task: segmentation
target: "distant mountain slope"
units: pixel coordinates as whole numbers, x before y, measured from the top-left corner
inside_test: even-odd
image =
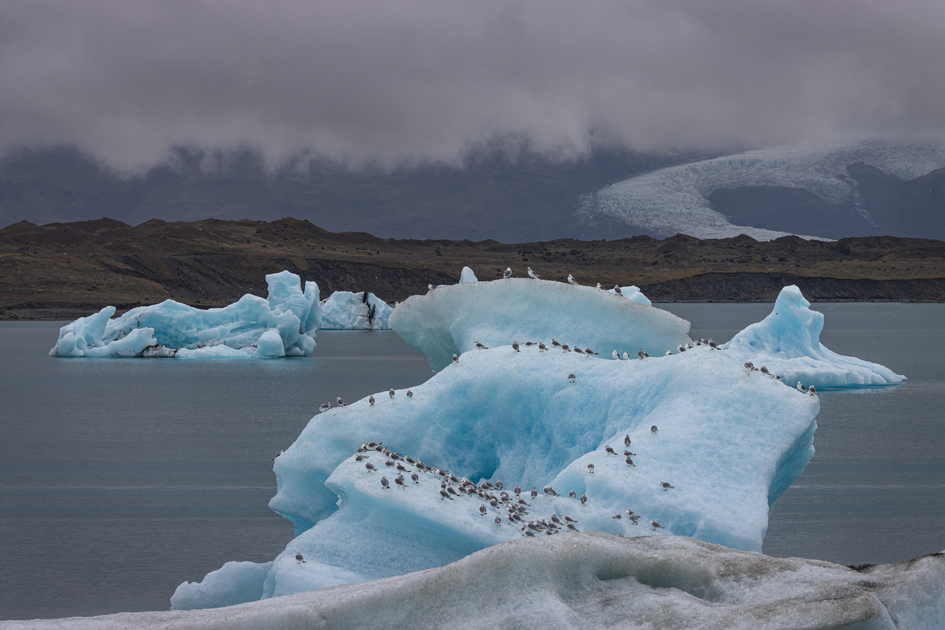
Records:
[[[250,151],[220,155],[182,149],[176,151],[170,161],[138,177],[123,178],[107,170],[73,148],[63,147],[40,150],[23,150],[0,161],[0,227],[24,220],[39,224],[97,219],[105,215],[132,225],[156,218],[168,221],[192,221],[206,218],[272,220],[291,215],[335,231],[365,231],[380,237],[410,238],[493,239],[505,242],[536,241],[568,236],[575,238],[620,238],[645,233],[604,216],[579,224],[574,218],[580,196],[632,175],[674,164],[693,156],[644,155],[618,150],[600,150],[579,161],[552,161],[519,149],[511,160],[507,146],[471,153],[462,167],[425,164],[385,171],[374,167],[353,171],[319,161],[268,171],[261,157]]]
[[[645,173],[606,187],[584,198],[581,213],[589,217],[605,217],[663,237],[680,232],[701,238],[722,238],[745,234],[766,241],[788,233],[834,239],[850,236],[887,235],[945,239],[945,144],[897,145],[873,140],[825,148],[786,147],[752,151],[683,164]]]

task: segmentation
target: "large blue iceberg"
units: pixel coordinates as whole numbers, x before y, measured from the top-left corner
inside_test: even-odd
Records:
[[[793,386],[799,382],[806,386],[814,385],[818,388],[897,384],[906,378],[879,364],[833,353],[819,341],[824,324],[824,314],[810,309],[810,305],[797,286],[792,285],[782,288],[771,313],[761,322],[748,326],[722,347],[739,361],[750,361],[758,370],[762,365],[771,372],[782,377],[786,384]]]
[[[77,320],[61,328],[57,342],[48,354],[61,357],[138,357],[142,356],[187,358],[204,357],[246,358],[269,358],[310,355],[315,347],[315,333],[322,324],[318,285],[307,281],[303,292],[299,275],[285,271],[266,276],[269,292],[267,299],[247,294],[235,303],[222,308],[198,309],[170,300],[155,305],[136,308],[113,320],[116,308],[110,305],[97,313]]]
[[[652,355],[661,354],[689,341],[689,323],[668,312],[596,288],[534,279],[510,278],[486,282],[472,282],[435,288],[426,295],[412,296],[395,308],[389,320],[392,329],[425,357],[435,371],[450,365],[451,356],[474,349],[476,341],[488,347],[531,341],[550,344],[552,339],[581,349],[588,348],[609,358],[613,350],[635,357],[640,348]]]
[[[295,443],[275,460],[278,491],[269,506],[295,523],[297,536],[270,565],[261,587],[263,598],[403,574],[446,564],[498,543],[557,532],[596,531],[627,536],[673,534],[760,552],[770,506],[804,468],[812,455],[819,400],[745,367],[726,353],[703,345],[682,354],[629,361],[604,360],[555,349],[501,347],[464,353],[457,361],[411,391],[385,392],[314,417]],[[199,607],[220,597],[205,584],[181,584],[172,602],[175,608]]]

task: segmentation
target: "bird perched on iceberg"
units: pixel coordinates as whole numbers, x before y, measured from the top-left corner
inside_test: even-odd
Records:
[[[539,279],[539,276],[529,267],[527,267],[527,273],[529,277],[535,279]]]
[[[376,401],[372,394],[369,398],[369,405],[373,407]]]
[[[657,529],[663,529],[664,527],[654,520],[651,520],[651,526],[653,527],[654,531]]]
[[[455,363],[459,363],[459,357],[455,354],[453,354],[452,357],[452,362]]]
[[[389,396],[390,398],[394,398],[395,394],[395,391],[392,387],[389,391]]]
[[[301,552],[297,552],[295,556],[297,563],[306,563]]]
[[[620,356],[616,349],[612,350],[612,356],[614,360],[620,360]]]
[[[342,407],[346,406],[342,399],[339,397],[337,397],[336,400],[337,405]]]
[[[512,276],[512,270],[509,268],[507,268],[503,274],[503,279],[506,279]]]
[[[327,403],[322,403],[319,407],[319,412],[323,412],[327,411],[331,407],[330,403],[326,402]]]
[[[614,289],[615,293],[619,295],[622,295],[622,292],[619,286],[620,285],[615,284]]]
[[[571,274],[569,274],[567,279],[570,284],[575,285],[579,285],[579,283],[575,280]]]

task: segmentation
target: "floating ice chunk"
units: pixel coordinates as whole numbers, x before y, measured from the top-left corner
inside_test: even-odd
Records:
[[[210,346],[194,349],[193,350],[185,348],[177,350],[175,354],[175,358],[184,359],[225,359],[223,358],[244,359],[252,358],[255,350],[252,346],[239,349],[220,344],[221,345]]]
[[[631,285],[629,286],[621,287],[621,291],[620,295],[635,302],[648,306],[652,306],[651,302],[640,290],[637,286]],[[611,289],[608,293],[616,294],[616,289]]]
[[[647,524],[654,519],[665,528],[658,533],[686,536],[760,552],[770,506],[805,467],[813,453],[812,440],[820,401],[756,372],[750,372],[728,354],[702,346],[682,354],[639,361],[600,361],[576,354],[525,347],[518,353],[507,346],[470,352],[414,390],[414,397],[376,395],[374,407],[364,400],[317,415],[274,464],[279,489],[269,506],[295,524],[297,536],[274,562],[266,581],[265,596],[385,577],[445,564],[488,546],[522,537],[521,525],[510,523],[507,504],[492,505],[491,497],[439,494],[443,476],[407,462],[372,450],[353,456],[360,446],[373,440],[433,467],[450,470],[457,479],[504,481],[507,493],[518,483],[525,491],[524,520],[559,518],[561,531],[566,531],[566,515],[578,521],[578,529],[627,535],[656,534]],[[629,509],[641,517],[639,525],[612,517]],[[634,465],[621,452],[629,435]],[[540,491],[533,500],[528,490],[550,486],[558,496]],[[303,572],[293,560],[299,551],[307,561]]]
[[[385,302],[372,293],[365,292],[355,293],[344,291],[336,291],[321,304],[322,321],[321,328],[325,330],[389,330],[388,319],[393,309]]]
[[[242,562],[228,562],[219,569],[210,573],[199,583],[185,582],[179,586],[171,598],[171,610],[182,610],[216,608],[262,599],[264,581],[272,565],[272,561],[264,563]]]
[[[257,344],[257,348],[253,355],[256,358],[268,359],[285,357],[285,349],[278,329],[274,328],[267,331],[260,336]]]
[[[489,347],[531,341],[549,343],[552,337],[563,343],[588,347],[609,358],[612,348],[635,355],[640,347],[654,356],[688,342],[689,323],[668,312],[634,302],[595,288],[540,280],[511,278],[492,281],[443,286],[425,295],[412,296],[396,307],[390,318],[390,326],[412,347],[422,353],[434,370],[440,370],[450,364],[452,355],[474,349],[476,340]]]
[[[269,287],[269,299],[246,294],[235,303],[223,308],[201,310],[170,300],[155,305],[136,308],[115,319],[111,319],[116,309],[110,306],[91,316],[79,319],[62,327],[56,344],[50,351],[50,356],[75,357],[168,356],[178,349],[197,352],[176,352],[178,358],[234,357],[238,355],[218,347],[225,346],[238,352],[241,347],[257,351],[256,346],[263,334],[275,330],[281,347],[278,353],[271,346],[275,337],[267,337],[268,350],[256,352],[256,356],[309,356],[315,348],[314,334],[321,322],[319,291],[315,283],[307,282],[303,293],[298,275],[284,271],[266,276]]]
[[[479,282],[475,274],[471,268],[465,265],[462,270],[460,279],[459,284],[469,283],[474,282]]]
[[[311,627],[313,616],[325,627],[341,630],[381,626],[395,628],[461,628],[508,627],[542,630],[557,627],[649,629],[702,628],[793,630],[831,630],[839,628],[937,630],[945,626],[945,554],[934,554],[895,564],[873,566],[859,570],[818,560],[772,558],[678,537],[621,538],[597,533],[572,533],[559,536],[521,540],[488,548],[448,565],[390,579],[309,592],[222,609],[181,612],[149,612],[57,620],[7,621],[5,628],[29,630],[54,626],[63,630],[130,628],[173,630],[195,630],[210,627],[277,627],[292,630]],[[301,574],[309,565],[296,565]]]
[[[881,385],[899,383],[906,378],[878,364],[832,352],[820,343],[819,338],[824,325],[823,313],[810,310],[810,305],[797,286],[791,285],[783,288],[778,296],[772,313],[760,322],[748,326],[727,343],[721,346],[740,361],[751,361],[757,369],[764,365],[773,375],[780,375],[787,385],[793,386],[799,381],[806,386],[814,385],[818,388]]]

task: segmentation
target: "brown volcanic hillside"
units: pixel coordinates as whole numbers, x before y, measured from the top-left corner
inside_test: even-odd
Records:
[[[564,281],[570,272],[581,284],[637,284],[654,301],[769,301],[784,284],[798,284],[812,300],[846,300],[945,301],[945,242],[887,237],[852,238],[834,242],[805,241],[793,236],[762,244],[746,236],[719,240],[698,240],[681,234],[661,241],[646,236],[612,241],[560,240],[509,245],[493,242],[380,239],[364,233],[331,233],[304,221],[289,218],[271,222],[206,220],[192,223],[152,220],[134,227],[110,219],[38,226],[23,221],[0,230],[0,318],[60,318],[87,314],[109,303],[124,308],[171,298],[197,306],[218,306],[232,302],[246,292],[266,295],[265,274],[287,269],[319,284],[324,298],[335,290],[368,290],[391,302],[426,290],[427,285],[456,282],[464,265],[471,266],[482,281],[499,277],[506,266],[521,276],[529,265],[544,279]]]

